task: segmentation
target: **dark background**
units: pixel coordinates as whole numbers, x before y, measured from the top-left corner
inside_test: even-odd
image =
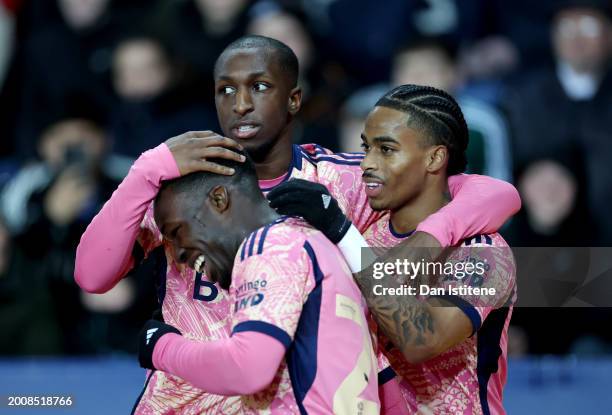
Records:
[[[278,38],[293,47],[300,61],[305,98],[293,141],[297,143],[316,142],[333,150],[358,151],[360,127],[376,99],[393,84],[426,83],[446,89],[459,99],[470,127],[469,172],[487,174],[510,181],[520,190],[524,208],[501,232],[513,246],[612,246],[612,221],[609,207],[612,190],[612,80],[609,75],[612,31],[608,1],[403,0],[316,0],[306,1],[190,0],[0,0],[0,338],[1,355],[103,355],[135,352],[137,331],[155,306],[155,259],[104,296],[82,293],[73,281],[74,252],[82,232],[141,152],[187,130],[218,130],[213,98],[212,65],[224,46],[241,35],[255,33]],[[612,353],[611,312],[605,308],[516,308],[510,333],[509,355],[544,354],[601,356]]]

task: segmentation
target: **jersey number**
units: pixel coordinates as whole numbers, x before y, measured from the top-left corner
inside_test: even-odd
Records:
[[[369,330],[360,306],[353,300],[341,294],[336,294],[336,316],[349,319],[358,324],[364,334],[363,341],[363,347],[358,359],[356,366],[342,382],[334,396],[333,403],[333,412],[337,415],[370,415],[379,413],[379,407],[377,403],[358,397],[368,385],[368,378],[377,374],[371,372],[376,366]]]
[[[199,300],[208,302],[213,301],[217,297],[218,293],[218,288],[212,282],[204,280],[202,273],[196,273],[194,285],[194,291],[193,298]]]

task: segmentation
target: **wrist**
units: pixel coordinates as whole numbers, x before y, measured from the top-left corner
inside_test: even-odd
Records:
[[[164,180],[169,180],[180,177],[180,172],[175,159],[167,145],[163,143],[156,147],[146,151],[140,155],[133,165],[131,170],[136,171],[143,175],[146,180],[159,187]]]
[[[139,342],[138,359],[141,367],[151,369],[160,367],[154,364],[153,356],[158,347],[159,344],[167,334],[174,334],[181,335],[180,331],[176,328],[170,325],[154,320],[149,320],[143,327],[139,334]],[[159,361],[163,364],[164,358],[163,356],[165,348],[163,347],[157,351],[162,354],[157,356]],[[160,345],[164,345],[164,343],[172,339],[167,339]]]
[[[330,241],[336,245],[342,240],[352,226],[352,222],[340,211],[340,213],[336,217],[331,225],[327,228],[327,232],[324,232],[326,236]]]
[[[343,238],[339,241],[337,245],[344,257],[353,273],[358,273],[364,268],[370,265],[374,258],[370,258],[364,257],[365,250],[363,249],[368,247],[366,240],[359,232],[355,226],[351,224],[348,231],[345,234]]]

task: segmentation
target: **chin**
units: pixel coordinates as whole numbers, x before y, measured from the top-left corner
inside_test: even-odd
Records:
[[[383,211],[388,210],[388,207],[384,202],[376,200],[369,199],[368,201],[369,205],[372,209],[373,210],[378,212],[379,211]]]
[[[262,130],[257,133],[257,135],[249,139],[243,140],[236,140],[241,144],[252,159],[256,161],[261,160],[265,160],[270,153],[273,147],[275,146],[279,139],[279,136],[272,136],[274,138],[264,138],[271,136]]]

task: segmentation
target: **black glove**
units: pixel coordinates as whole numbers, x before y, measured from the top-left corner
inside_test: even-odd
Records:
[[[152,360],[154,348],[158,340],[165,334],[171,333],[182,334],[179,330],[172,326],[159,321],[151,319],[146,322],[139,334],[138,357],[140,366],[147,369],[155,369]]]
[[[339,207],[337,202],[330,194],[326,187],[320,184],[298,179],[293,179],[281,184],[268,193],[267,197],[270,201],[270,206],[283,215],[296,216],[301,216],[314,227],[321,231],[331,241],[336,244],[342,239],[352,224]]]

